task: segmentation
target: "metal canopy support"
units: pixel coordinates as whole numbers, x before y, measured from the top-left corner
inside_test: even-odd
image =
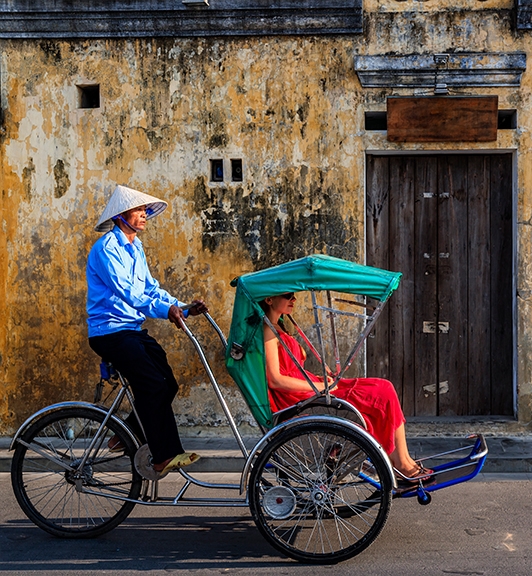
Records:
[[[316,293],[311,292],[314,317],[314,328],[316,332],[317,349],[290,315],[289,317],[300,336],[313,354],[321,364],[323,371],[324,382],[328,381],[326,377],[332,373],[325,360],[325,350],[320,313],[324,313],[329,316],[333,335],[335,361],[337,365],[333,383],[325,388],[325,396],[330,400],[330,391],[349,369],[385,306],[386,301],[381,301],[375,308],[359,302],[337,297],[337,301],[366,308],[371,314],[364,314],[339,310],[332,305],[331,295],[327,291],[327,306],[318,305]],[[336,331],[335,320],[337,316],[347,316],[362,319],[365,323],[365,327],[359,335],[354,345],[348,354],[342,366],[336,339]],[[288,349],[267,317],[265,315],[264,320],[274,332],[289,355],[315,392],[318,393],[315,384],[310,381],[303,368]]]
[[[263,320],[266,324],[272,331],[291,359],[297,367],[301,373],[303,377],[307,382],[316,394],[320,394],[320,392],[315,385],[315,384],[309,377],[301,364],[300,364],[291,351],[282,339],[278,331],[273,324],[265,314]]]

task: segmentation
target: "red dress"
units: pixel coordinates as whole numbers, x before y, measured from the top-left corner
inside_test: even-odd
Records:
[[[381,445],[388,455],[395,450],[395,431],[405,420],[394,386],[390,381],[379,378],[356,378],[352,379],[342,378],[332,393],[335,397],[346,400],[356,407],[365,418],[368,431]],[[308,392],[278,389],[270,388],[270,397],[271,407],[274,412],[291,406],[316,394],[310,388]],[[302,379],[303,376],[282,345],[278,343],[280,374]],[[306,356],[302,348],[295,338],[286,333],[280,333],[281,337],[300,364],[303,366]],[[321,378],[305,370],[311,380],[321,382]]]

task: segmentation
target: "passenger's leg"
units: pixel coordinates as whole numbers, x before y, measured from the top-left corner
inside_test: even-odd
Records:
[[[403,423],[395,430],[395,449],[389,456],[394,467],[403,474],[408,477],[414,476],[420,472],[420,466],[414,461],[409,452],[407,445],[405,427]]]
[[[365,419],[368,430],[389,455],[395,452],[397,440],[401,441],[404,437],[404,426],[405,420],[395,388],[390,381],[379,378],[359,378],[342,380],[338,388],[337,396],[345,399],[351,403],[361,412]],[[402,431],[398,431],[401,427]]]
[[[343,397],[353,404],[364,416],[369,431],[377,440],[388,454],[394,467],[406,476],[412,477],[422,472],[421,467],[414,460],[409,453],[406,439],[405,420],[397,394],[393,385],[389,380],[378,378],[359,378],[352,380],[344,379],[339,387],[339,397]]]

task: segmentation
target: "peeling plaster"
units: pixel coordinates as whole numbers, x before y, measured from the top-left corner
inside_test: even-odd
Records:
[[[221,39],[159,39],[71,41],[2,41],[2,84],[0,284],[0,395],[7,400],[0,405],[0,433],[9,433],[28,415],[45,404],[67,399],[91,400],[99,362],[86,343],[84,265],[90,247],[99,236],[92,229],[116,183],[126,184],[167,200],[171,208],[152,222],[142,237],[153,272],[163,286],[184,300],[203,296],[227,332],[234,293],[228,283],[239,274],[316,251],[364,262],[364,159],[365,151],[472,150],[475,144],[391,145],[384,134],[364,131],[364,111],[385,110],[386,96],[412,94],[410,89],[362,89],[353,66],[354,54],[411,53],[470,50],[495,52],[530,51],[532,36],[513,34],[508,1],[456,1],[451,4],[438,0],[424,1],[368,0],[365,4],[365,35],[338,37],[293,37]],[[518,197],[518,291],[529,291],[532,244],[528,222],[532,217],[532,143],[530,138],[532,82],[529,71],[525,71],[520,88],[465,89],[456,93],[498,94],[501,108],[518,108],[519,129],[500,132],[497,142],[477,148],[484,150],[517,150]],[[167,323],[151,321],[146,325],[163,342],[181,385],[176,408],[185,423],[199,422],[204,416],[196,402],[206,381],[190,344]],[[532,344],[532,307],[520,299],[518,317],[520,419],[531,419],[530,395]],[[209,181],[209,159],[242,158],[246,177],[242,183]],[[76,86],[88,81],[101,85],[101,109],[78,110]],[[232,383],[221,368],[220,379],[231,393],[243,422],[245,409]],[[198,322],[199,338],[212,343],[212,335]],[[211,349],[217,367],[222,365],[222,351]],[[214,423],[219,417],[213,407],[208,417]]]

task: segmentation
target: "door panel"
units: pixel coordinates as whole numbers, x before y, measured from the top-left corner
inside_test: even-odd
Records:
[[[497,251],[491,251],[491,296],[492,300],[491,337],[491,397],[493,414],[513,414],[513,389],[506,384],[509,373],[513,373],[514,356],[513,301],[514,288],[513,273],[513,244],[512,240],[513,220],[513,206],[508,190],[508,184],[512,178],[511,156],[507,155],[508,161],[503,157],[494,156],[492,160],[491,181],[491,207],[490,228],[493,240],[498,246]]]
[[[468,284],[467,247],[468,234],[467,201],[468,186],[467,179],[467,156],[451,157],[443,156],[438,159],[438,251],[437,255],[438,311],[439,328],[434,338],[438,354],[438,370],[437,395],[439,403],[438,415],[466,414],[468,400],[462,396],[468,391],[466,386],[468,366],[467,347],[467,288]]]
[[[438,358],[434,334],[425,330],[424,326],[437,326],[438,318],[437,287],[438,229],[436,216],[437,212],[438,192],[437,180],[438,170],[437,157],[423,157],[415,162],[417,187],[415,199],[415,272],[413,276],[414,287],[415,315],[413,323],[415,327],[416,339],[414,358],[416,369],[414,378],[410,382],[414,401],[407,414],[434,415],[438,410],[436,390]]]
[[[468,389],[469,414],[482,414],[485,407],[490,405],[491,399],[490,353],[491,313],[492,308],[491,297],[491,235],[486,232],[490,227],[490,158],[483,156],[470,156],[468,178],[476,184],[470,188],[468,197],[469,209],[476,216],[469,219],[469,257],[471,265],[469,269],[468,296],[469,320],[468,330],[469,354],[469,371],[476,376],[476,383]]]
[[[367,347],[368,374],[390,378],[395,383],[406,415],[425,415],[512,414],[513,403],[512,196],[512,161],[510,154],[456,155],[368,156],[367,185],[367,264],[404,272],[400,288],[389,301],[387,314],[383,314]]]
[[[406,158],[398,158],[398,162],[391,163],[389,168],[390,188],[389,201],[393,211],[393,218],[391,211],[388,234],[394,241],[389,243],[390,249],[389,263],[392,269],[396,269],[400,262],[405,268],[412,269],[414,265],[414,207],[415,165]],[[413,390],[406,384],[414,378],[415,367],[414,362],[415,341],[414,336],[415,304],[412,277],[403,278],[407,289],[396,292],[397,297],[388,303],[390,307],[389,336],[394,345],[390,347],[390,373],[401,374],[398,384],[400,394],[404,404],[408,406],[413,403]]]
[[[388,230],[389,226],[389,165],[385,158],[376,156],[367,156],[367,175],[366,238],[368,246],[373,246],[373,261],[382,263],[381,267],[390,269],[388,243],[389,234]],[[367,347],[367,363],[372,366],[374,375],[390,373],[389,348],[389,330],[391,306],[386,306],[369,339],[371,345]],[[402,386],[402,382],[398,382],[397,386]]]

